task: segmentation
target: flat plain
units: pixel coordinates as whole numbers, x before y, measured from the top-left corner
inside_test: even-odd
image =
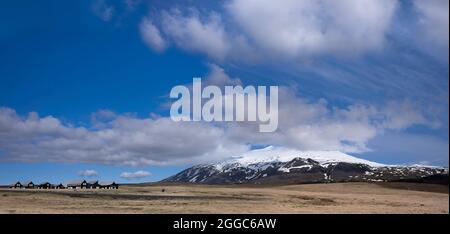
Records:
[[[175,184],[124,185],[117,190],[45,190],[0,188],[0,213],[95,213],[243,213],[444,213],[449,214],[449,185],[440,185],[405,183],[332,183],[330,184],[273,185],[230,185],[226,186],[210,185]]]

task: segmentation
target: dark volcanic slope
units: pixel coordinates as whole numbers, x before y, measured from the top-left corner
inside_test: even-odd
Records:
[[[213,184],[242,183],[311,183],[360,181],[358,182],[368,181],[372,182],[391,181],[400,181],[448,184],[448,168],[417,166],[408,167],[398,166],[370,166],[366,164],[358,163],[341,162],[321,163],[309,158],[302,158],[298,157],[286,162],[275,161],[269,162],[258,162],[246,165],[238,163],[229,163],[211,164],[194,166],[162,181],[163,182],[183,182]]]

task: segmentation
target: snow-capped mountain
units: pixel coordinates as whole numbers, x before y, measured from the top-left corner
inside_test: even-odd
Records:
[[[280,147],[269,146],[265,148],[250,151],[239,156],[234,157],[221,163],[215,164],[217,166],[237,163],[242,166],[247,166],[252,164],[268,162],[287,162],[292,160],[296,158],[308,158],[318,162],[323,165],[338,162],[357,163],[364,164],[372,166],[385,166],[385,165],[354,157],[344,153],[337,151],[302,151]]]
[[[205,164],[194,166],[162,181],[165,182],[183,182],[217,184],[224,183],[259,183],[272,182],[305,183],[351,181],[419,181],[432,179],[433,180],[448,180],[448,168],[421,166],[404,166],[386,165],[362,159],[337,151],[303,151],[271,146],[263,149],[254,150],[218,163]]]

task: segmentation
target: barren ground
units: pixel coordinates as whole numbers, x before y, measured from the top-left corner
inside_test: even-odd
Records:
[[[250,186],[246,185],[224,186],[192,185],[160,185],[122,186],[117,190],[26,190],[0,189],[0,213],[445,213],[449,214],[449,201],[448,186],[438,185],[395,183],[380,184],[358,183],[338,183],[336,184],[319,184],[272,186]]]

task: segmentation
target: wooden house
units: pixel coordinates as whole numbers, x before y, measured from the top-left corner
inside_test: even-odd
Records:
[[[55,188],[55,186],[48,182],[42,182],[44,183],[40,183],[37,187],[40,189],[51,189]]]
[[[17,182],[11,185],[10,188],[17,188],[15,189],[19,188],[23,188],[23,186],[21,182],[19,181],[17,181]]]
[[[84,189],[88,188],[88,184],[86,180],[76,180],[78,181],[74,181],[67,183],[67,188],[76,189]]]
[[[31,181],[19,181],[15,183],[10,186],[10,188],[35,188],[35,184]]]
[[[11,188],[25,188],[32,189],[30,188],[47,189],[66,189],[64,188],[73,189],[118,189],[119,187],[118,183],[112,182],[99,182],[98,180],[92,181],[80,180],[76,180],[78,181],[73,181],[68,183],[65,185],[61,183],[57,184],[52,184],[48,182],[41,183],[39,184],[35,184],[31,181],[29,181],[23,182],[19,181],[9,186]]]
[[[25,188],[31,189],[29,188],[35,188],[35,184],[31,181],[25,181],[27,182],[22,182],[22,184],[24,187]]]
[[[118,189],[119,185],[117,183],[113,182],[100,182],[99,185],[100,183],[100,188],[105,189]]]
[[[65,189],[66,187],[61,183],[57,184],[56,183],[53,187],[56,189]]]
[[[88,181],[87,184],[87,188],[93,189],[97,189],[100,188],[100,185],[98,180],[93,180],[95,181]]]
[[[120,186],[116,183],[114,181],[111,185],[111,188],[114,189],[118,189],[119,187]]]

